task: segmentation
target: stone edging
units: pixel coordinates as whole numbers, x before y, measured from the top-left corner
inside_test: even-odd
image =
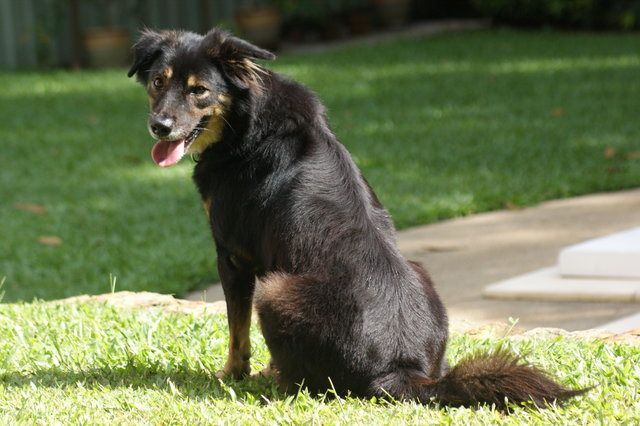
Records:
[[[450,330],[452,334],[464,334],[476,338],[502,338],[506,337],[516,340],[522,340],[534,338],[554,338],[559,336],[570,339],[595,340],[613,343],[623,343],[640,345],[640,328],[617,334],[607,330],[596,329],[570,332],[559,328],[537,328],[526,330],[504,323],[496,323],[481,325],[463,321],[455,321],[450,324]],[[198,315],[205,315],[226,314],[226,306],[223,300],[212,303],[200,302],[177,299],[172,296],[149,292],[136,292],[120,291],[122,292],[111,293],[93,296],[85,295],[54,301],[48,303],[81,303],[102,302],[119,308],[132,310],[153,308],[168,312]]]

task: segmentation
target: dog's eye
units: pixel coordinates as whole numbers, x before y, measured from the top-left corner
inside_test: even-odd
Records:
[[[198,96],[206,94],[209,90],[206,87],[202,86],[196,86],[191,89],[191,93]]]
[[[152,82],[153,87],[156,89],[161,89],[163,86],[164,83],[161,77],[156,77]]]

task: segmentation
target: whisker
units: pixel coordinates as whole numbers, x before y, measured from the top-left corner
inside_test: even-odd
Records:
[[[236,135],[237,135],[236,131],[233,128],[230,123],[224,116],[225,115],[221,115],[220,117],[227,125],[232,132]]]

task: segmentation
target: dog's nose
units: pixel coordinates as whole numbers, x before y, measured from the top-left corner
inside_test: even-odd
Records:
[[[172,132],[174,124],[175,124],[173,119],[166,117],[152,117],[149,123],[152,134],[158,138],[163,138],[167,136]]]

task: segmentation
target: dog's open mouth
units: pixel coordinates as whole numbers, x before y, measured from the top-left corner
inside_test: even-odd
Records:
[[[184,138],[170,141],[168,140],[160,140],[153,146],[151,154],[154,162],[161,167],[168,167],[175,164],[184,156],[192,142],[201,134],[207,123],[209,117],[204,117],[192,131]]]

